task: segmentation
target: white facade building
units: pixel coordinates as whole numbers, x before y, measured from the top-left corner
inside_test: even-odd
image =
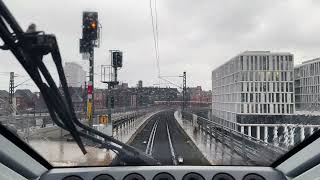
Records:
[[[85,85],[86,71],[83,70],[82,66],[74,62],[66,62],[64,68],[65,73],[67,81],[69,87],[80,87]]]
[[[296,107],[298,111],[319,111],[320,103],[320,57],[315,59],[303,62],[301,65],[296,66],[294,70],[295,74],[295,91]]]
[[[294,70],[293,63],[293,55],[289,53],[278,53],[266,51],[247,51],[238,55],[219,67],[212,71],[212,119],[221,123],[221,120],[228,120],[222,122],[232,122],[245,123],[244,120],[249,119],[256,119],[257,116],[251,116],[254,115],[273,115],[270,119],[274,119],[275,115],[280,115],[293,114],[295,110],[294,99],[294,85],[293,74]],[[233,123],[227,123],[226,125],[235,128]]]

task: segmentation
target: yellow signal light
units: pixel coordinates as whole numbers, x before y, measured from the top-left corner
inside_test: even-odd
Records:
[[[97,27],[97,26],[96,22],[92,22],[90,25],[92,29],[96,29]]]

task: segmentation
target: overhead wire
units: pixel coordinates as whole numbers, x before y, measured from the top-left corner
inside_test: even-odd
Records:
[[[155,52],[157,69],[158,73],[158,78],[181,89],[183,88],[181,86],[166,79],[163,77],[167,77],[165,76],[161,76],[160,61],[159,41],[159,37],[158,18],[157,8],[157,4],[156,0],[154,0],[154,9],[153,11],[152,0],[150,0],[150,12],[152,25],[154,44]],[[181,76],[177,76],[175,77],[179,77]],[[153,14],[154,12],[154,16]]]
[[[157,24],[155,27],[155,23],[157,23],[157,20],[154,18],[153,13],[152,0],[150,0],[149,3],[151,19],[152,27],[153,36],[154,44],[155,53],[156,63],[158,74],[158,78],[160,78],[160,69],[159,56],[158,45],[157,41],[158,43],[158,38],[156,30]]]
[[[157,64],[159,71],[159,77],[161,77],[160,61],[160,57],[159,42],[159,38],[158,23],[159,25],[158,21],[157,8],[157,0],[154,0],[155,14],[155,27],[156,35],[156,39],[157,53],[158,51],[157,56]]]

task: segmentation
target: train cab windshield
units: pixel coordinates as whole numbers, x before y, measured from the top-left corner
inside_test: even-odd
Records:
[[[30,0],[26,1],[10,0],[0,0],[0,125],[34,150],[54,167],[76,166],[160,166],[169,165],[186,166],[232,165],[251,166],[270,166],[287,156],[290,151],[315,134],[320,129],[320,55],[316,48],[319,42],[317,38],[320,25],[315,17],[319,15],[320,4],[314,1],[294,1],[240,2],[235,0],[219,1],[183,1],[155,0],[134,2],[129,0],[111,1],[86,0],[50,1]]]

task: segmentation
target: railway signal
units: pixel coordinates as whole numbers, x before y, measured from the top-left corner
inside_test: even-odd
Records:
[[[116,68],[120,67],[118,68],[122,67],[122,52],[120,51],[116,51],[112,52],[112,66]]]
[[[98,20],[98,13],[96,12],[89,12],[85,11],[87,12],[83,12],[82,31],[82,37],[80,40],[80,53],[82,53],[84,59],[89,59],[89,79],[88,83],[87,110],[87,115],[90,127],[91,126],[93,125],[94,105],[94,51],[94,47],[99,47],[99,43],[100,35],[99,37],[100,27],[101,27]]]
[[[97,40],[98,36],[98,13],[96,12],[83,12],[83,25],[82,29],[83,33],[83,39],[86,40]]]

